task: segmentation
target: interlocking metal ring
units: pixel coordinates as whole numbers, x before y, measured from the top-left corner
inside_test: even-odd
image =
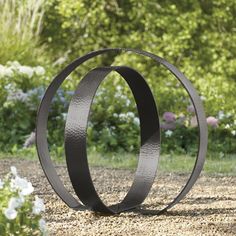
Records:
[[[65,143],[66,159],[69,175],[75,192],[83,205],[68,192],[57,174],[50,157],[47,140],[47,124],[50,105],[57,90],[69,74],[84,62],[98,55],[110,52],[132,52],[144,56],[146,56],[163,65],[176,77],[188,93],[195,109],[199,131],[199,148],[195,164],[192,172],[187,182],[175,199],[171,202],[162,210],[138,210],[144,214],[159,214],[169,209],[182,200],[191,189],[196,181],[203,167],[207,148],[207,127],[205,115],[201,99],[188,79],[175,67],[162,58],[148,52],[134,49],[128,49],[116,48],[114,49],[104,49],[92,52],[81,57],[72,62],[56,76],[46,91],[39,107],[37,119],[36,132],[36,143],[39,159],[45,174],[49,182],[54,190],[63,201],[71,208],[78,210],[86,207],[94,211],[109,214],[115,214],[137,208],[145,199],[149,192],[153,183],[157,169],[160,151],[160,129],[159,118],[154,98],[150,89],[144,78],[135,70],[126,66],[113,66],[96,68],[89,72],[80,82],[70,103],[67,118],[65,132]],[[86,150],[86,131],[90,108],[97,89],[100,84],[111,71],[115,71],[121,75],[127,82],[134,96],[140,118],[141,144],[138,164],[134,180],[132,185],[124,200],[117,204],[107,207],[99,197],[95,189],[90,175]]]

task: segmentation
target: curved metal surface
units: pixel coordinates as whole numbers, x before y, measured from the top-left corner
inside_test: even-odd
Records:
[[[92,52],[77,59],[69,65],[58,75],[54,79],[48,88],[41,102],[38,113],[36,133],[36,140],[38,155],[43,169],[50,183],[55,191],[68,206],[75,209],[80,209],[81,205],[68,191],[63,185],[62,182],[58,176],[50,158],[48,147],[46,131],[47,131],[47,122],[50,104],[57,90],[68,75],[82,63],[98,55],[110,52],[118,52],[127,51],[149,57],[166,67],[181,83],[188,93],[194,106],[198,123],[199,131],[199,148],[195,164],[192,172],[186,184],[176,198],[160,211],[158,210],[140,210],[144,214],[158,214],[172,207],[185,197],[196,181],[203,167],[207,148],[207,127],[205,115],[201,100],[199,96],[188,79],[175,67],[162,58],[150,53],[144,51],[133,49],[125,49],[118,48],[114,49],[104,49]]]
[[[159,158],[160,140],[160,128],[158,115],[154,98],[149,87],[142,76],[134,70],[128,67],[121,66],[119,67],[104,67],[96,68],[89,72],[80,82],[70,103],[66,124],[65,133],[65,145],[67,165],[71,181],[75,191],[82,202],[87,206],[97,212],[110,213],[117,213],[135,208],[142,203],[148,194],[155,178]],[[87,124],[91,105],[96,92],[100,84],[111,71],[116,71],[126,80],[135,98],[140,119],[141,131],[141,145],[139,159],[137,169],[133,183],[128,193],[122,202],[112,206],[111,208],[105,206],[99,197],[94,187],[89,171],[86,149]]]

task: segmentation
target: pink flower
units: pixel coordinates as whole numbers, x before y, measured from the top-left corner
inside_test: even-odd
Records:
[[[163,119],[167,122],[174,122],[176,118],[175,114],[171,112],[165,112],[163,115]]]
[[[214,117],[210,116],[208,117],[207,118],[207,124],[215,128],[218,126],[218,119]]]
[[[176,129],[176,123],[172,122],[170,123],[163,123],[160,125],[161,129],[166,130],[172,130]]]

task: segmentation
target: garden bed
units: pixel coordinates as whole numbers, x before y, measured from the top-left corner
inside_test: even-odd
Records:
[[[0,178],[9,171],[10,166],[16,166],[20,175],[28,178],[33,184],[35,188],[35,193],[44,199],[46,206],[45,219],[47,220],[49,229],[51,235],[122,235],[215,235],[236,235],[236,177],[231,176],[213,175],[202,175],[193,189],[187,197],[179,204],[163,215],[159,216],[144,216],[138,213],[130,212],[123,213],[115,216],[103,216],[95,214],[89,211],[74,211],[70,209],[57,197],[48,183],[43,173],[38,161],[20,160],[15,159],[7,160],[0,160]],[[133,172],[129,170],[115,170],[113,169],[93,167],[91,171],[96,187],[104,201],[108,203],[113,203],[122,199],[131,183]],[[161,173],[156,180],[150,194],[144,204],[144,207],[150,209],[160,209],[161,206],[171,200],[185,182],[188,176],[185,174],[173,174]],[[65,165],[61,164],[57,166],[58,172],[68,188],[71,189],[67,174]]]

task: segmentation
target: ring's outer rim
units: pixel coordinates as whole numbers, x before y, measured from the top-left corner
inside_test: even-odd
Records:
[[[198,152],[194,167],[190,176],[186,184],[176,198],[160,211],[142,210],[144,214],[160,213],[169,209],[182,200],[191,189],[195,183],[199,176],[203,167],[207,150],[207,142],[208,134],[205,114],[202,102],[197,92],[194,88],[189,80],[174,66],[162,58],[148,52],[136,49],[116,48],[108,48],[91,52],[75,60],[61,71],[54,79],[47,89],[39,107],[38,112],[36,130],[36,142],[37,150],[41,165],[48,180],[54,190],[68,206],[75,209],[79,209],[81,205],[67,190],[62,183],[58,176],[50,158],[48,147],[46,131],[47,133],[47,122],[49,109],[51,101],[57,90],[69,74],[80,65],[89,59],[108,52],[131,52],[152,58],[152,59],[166,67],[181,83],[188,93],[195,109],[198,124],[199,134],[199,143]]]

